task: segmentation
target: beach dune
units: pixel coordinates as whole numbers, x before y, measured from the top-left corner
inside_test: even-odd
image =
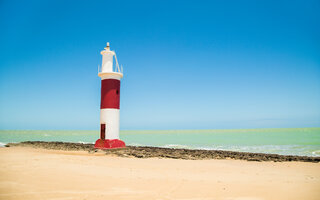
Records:
[[[7,148],[0,148],[0,199],[22,199],[26,200],[49,199],[158,199],[233,199],[241,200],[276,199],[320,199],[320,163],[304,162],[261,162],[223,159],[219,160],[192,160],[149,158],[145,159],[137,158],[129,158],[107,155],[103,152],[88,153],[87,151],[68,151],[16,146]]]

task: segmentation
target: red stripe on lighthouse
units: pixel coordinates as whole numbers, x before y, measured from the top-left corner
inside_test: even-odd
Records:
[[[120,80],[114,79],[105,79],[101,81],[101,104],[100,108],[102,109],[107,108],[112,108],[119,109],[120,105]]]

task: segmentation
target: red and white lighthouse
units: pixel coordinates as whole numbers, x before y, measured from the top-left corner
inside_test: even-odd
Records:
[[[122,70],[120,70],[119,66],[115,52],[110,50],[109,42],[107,45],[101,52],[102,57],[102,66],[98,73],[98,76],[101,77],[101,93],[100,116],[100,139],[97,140],[94,147],[100,149],[121,148],[125,147],[125,143],[119,139],[120,104],[120,80],[123,76]],[[113,56],[116,62],[116,66],[113,68]]]

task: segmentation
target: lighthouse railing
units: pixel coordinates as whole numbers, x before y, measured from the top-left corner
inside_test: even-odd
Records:
[[[116,54],[114,54],[115,58],[116,64],[115,72],[122,73],[122,70],[120,70],[119,65]]]

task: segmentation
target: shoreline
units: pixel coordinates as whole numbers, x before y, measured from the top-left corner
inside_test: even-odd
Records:
[[[125,148],[113,149],[101,150],[95,149],[93,144],[70,143],[66,142],[54,142],[32,141],[25,141],[27,142],[13,143],[9,143],[4,147],[18,146],[23,147],[27,147],[49,149],[55,150],[74,151],[86,151],[90,153],[102,152],[106,155],[111,155],[121,157],[149,158],[166,158],[188,160],[199,160],[222,159],[230,159],[237,160],[256,161],[260,162],[264,161],[283,162],[311,162],[316,163],[320,162],[320,157],[297,156],[291,155],[286,155],[270,154],[260,153],[238,152],[233,151],[211,150],[178,149],[170,148],[155,147],[139,146],[128,146]]]

